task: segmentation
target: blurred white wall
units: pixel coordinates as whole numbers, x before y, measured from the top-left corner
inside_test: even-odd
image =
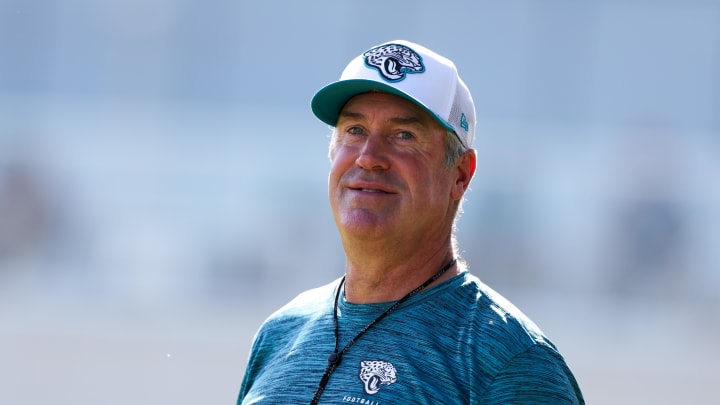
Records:
[[[719,394],[713,367],[720,358],[714,337],[720,328],[720,77],[720,2],[710,0],[470,1],[391,3],[380,1],[280,1],[0,0],[0,404],[234,403],[252,337],[261,320],[300,291],[339,278],[345,261],[326,200],[328,129],[313,117],[308,102],[317,89],[336,78],[348,60],[372,45],[401,37],[419,42],[455,60],[475,99],[478,115],[478,169],[459,224],[460,245],[474,272],[526,311],[558,345],[575,372],[590,404],[707,402]]]

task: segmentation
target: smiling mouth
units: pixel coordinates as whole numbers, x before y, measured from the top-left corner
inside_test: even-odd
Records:
[[[382,194],[391,194],[389,192],[377,189],[361,188],[351,188],[351,190],[356,191],[369,193]]]

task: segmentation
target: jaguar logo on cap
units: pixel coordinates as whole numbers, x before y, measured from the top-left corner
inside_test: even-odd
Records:
[[[377,69],[381,76],[388,82],[397,82],[405,79],[407,74],[420,73],[424,72],[425,68],[420,55],[407,46],[396,44],[385,44],[369,50],[363,54],[366,66]]]

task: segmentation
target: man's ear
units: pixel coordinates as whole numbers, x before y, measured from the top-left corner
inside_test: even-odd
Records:
[[[474,149],[468,149],[458,160],[454,170],[456,174],[455,182],[451,191],[451,197],[455,200],[460,200],[468,188],[476,169],[476,153]]]

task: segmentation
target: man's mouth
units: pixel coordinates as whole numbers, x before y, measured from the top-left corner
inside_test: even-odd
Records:
[[[353,191],[366,193],[379,194],[395,194],[394,189],[391,185],[382,182],[370,181],[358,180],[360,181],[352,181],[345,184],[345,187]]]
[[[360,189],[355,189],[353,190],[359,191],[373,193],[388,193],[382,190],[374,189],[362,188],[358,188]]]

